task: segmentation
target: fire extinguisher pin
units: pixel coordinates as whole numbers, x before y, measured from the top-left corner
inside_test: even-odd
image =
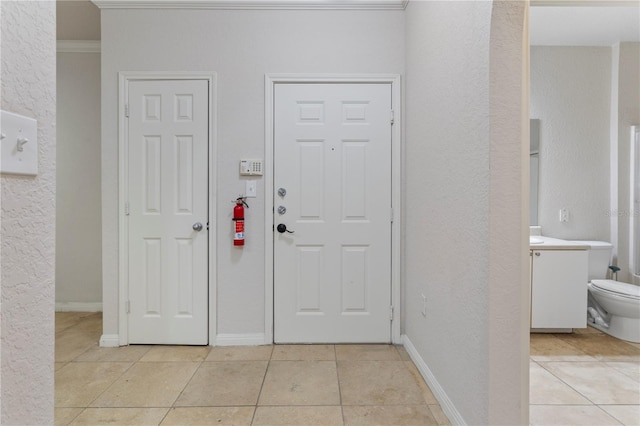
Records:
[[[249,206],[246,202],[246,197],[239,196],[236,200],[230,202],[240,205],[241,204],[245,206],[247,208],[249,208]]]

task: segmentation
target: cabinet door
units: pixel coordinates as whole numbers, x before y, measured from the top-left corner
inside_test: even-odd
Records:
[[[587,291],[588,271],[587,260],[588,251],[584,250],[534,250],[533,254],[532,267],[532,297],[531,328],[586,328]]]

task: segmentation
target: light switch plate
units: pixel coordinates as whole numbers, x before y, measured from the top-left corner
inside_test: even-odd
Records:
[[[0,132],[1,136],[0,145],[0,172],[7,174],[30,175],[35,176],[38,172],[38,154],[37,131],[37,122],[35,119],[5,111],[1,111],[0,120]]]
[[[257,196],[256,181],[257,180],[247,180],[246,182],[245,197],[251,198],[255,198]]]

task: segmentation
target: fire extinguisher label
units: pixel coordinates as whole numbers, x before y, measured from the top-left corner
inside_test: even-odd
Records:
[[[242,220],[235,220],[234,223],[234,245],[244,245],[245,234],[244,233],[244,220],[240,219]]]

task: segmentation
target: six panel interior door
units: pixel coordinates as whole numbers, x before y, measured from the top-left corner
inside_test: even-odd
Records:
[[[391,84],[320,83],[316,84],[275,84],[274,168],[274,342],[279,343],[389,343],[391,335],[390,309],[391,303],[391,108]]]
[[[129,205],[128,270],[130,312],[128,318],[128,343],[151,344],[183,344],[200,345],[208,343],[208,233],[206,224],[208,219],[208,82],[204,80],[138,80],[129,82],[128,159],[128,201]]]

